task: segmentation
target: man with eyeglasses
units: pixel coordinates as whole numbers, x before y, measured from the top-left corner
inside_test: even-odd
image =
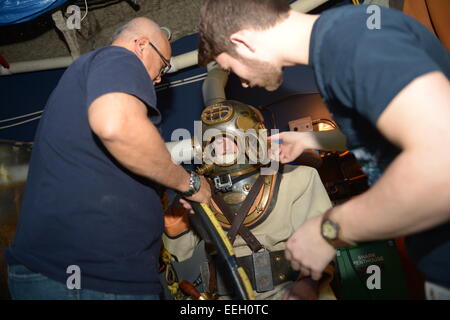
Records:
[[[154,46],[150,41],[149,44],[156,52],[160,57],[163,62],[163,64],[161,67],[159,74],[159,78],[160,78],[171,69],[171,66],[170,61],[165,58],[160,52],[157,48],[158,47]]]
[[[176,190],[188,200],[208,203],[211,195],[209,186],[205,179],[188,172],[173,163],[157,128],[162,119],[156,103],[154,86],[169,69],[171,52],[169,41],[156,23],[146,18],[136,18],[117,30],[113,37],[112,45],[101,48],[83,55],[68,68],[49,98],[37,132],[16,237],[7,252],[10,291],[13,299],[158,299],[161,291],[157,270],[163,224],[163,214],[159,194],[162,186]]]

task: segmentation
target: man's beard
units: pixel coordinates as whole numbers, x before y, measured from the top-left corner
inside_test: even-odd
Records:
[[[268,62],[251,59],[241,58],[239,59],[252,71],[248,74],[250,79],[246,79],[250,86],[256,86],[263,87],[269,91],[274,91],[279,88],[282,83],[283,79],[282,69]]]

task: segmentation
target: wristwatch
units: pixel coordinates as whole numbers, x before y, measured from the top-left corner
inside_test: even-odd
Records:
[[[201,186],[200,177],[196,172],[192,171],[190,171],[189,186],[189,190],[185,192],[183,192],[179,191],[178,193],[183,197],[189,197],[193,195],[199,191]]]
[[[354,242],[348,241],[344,241],[339,238],[340,229],[340,225],[330,219],[330,215],[333,209],[328,209],[323,216],[321,226],[321,234],[324,239],[331,245],[335,248],[345,248],[358,245]]]

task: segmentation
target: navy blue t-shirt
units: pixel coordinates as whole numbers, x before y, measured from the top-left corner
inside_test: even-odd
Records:
[[[381,29],[371,29],[367,28],[367,22],[372,13],[366,13],[367,6],[346,6],[324,12],[314,25],[310,45],[310,64],[314,70],[318,87],[323,98],[334,118],[348,138],[348,147],[357,157],[371,184],[375,182],[400,151],[383,137],[375,127],[377,121],[385,109],[397,94],[416,78],[433,71],[441,71],[450,79],[450,54],[433,34],[418,22],[399,11],[381,8]],[[450,222],[437,228],[407,238],[407,244],[410,254],[429,280],[450,287]]]
[[[107,93],[120,92],[132,95],[139,99],[147,106],[150,120],[157,126],[162,119],[156,106],[156,96],[152,81],[141,61],[131,52],[121,47],[109,46],[84,54],[68,68],[49,98],[37,131],[16,236],[11,246],[7,251],[8,264],[21,263],[33,271],[41,273],[55,280],[65,283],[70,275],[66,272],[69,265],[78,265],[81,271],[81,287],[104,292],[123,294],[158,294],[160,289],[157,271],[161,237],[163,229],[163,214],[157,186],[148,180],[133,174],[114,159],[91,129],[88,122],[88,107],[97,98]]]

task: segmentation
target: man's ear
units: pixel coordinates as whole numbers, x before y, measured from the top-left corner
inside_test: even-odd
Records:
[[[253,39],[253,35],[254,31],[246,30],[240,30],[230,36],[230,41],[236,46],[236,50],[240,55],[245,56],[253,55],[256,52]]]
[[[136,39],[134,43],[134,52],[141,60],[143,57],[143,51],[146,45],[147,45],[147,40],[143,37],[139,37],[141,38]]]

